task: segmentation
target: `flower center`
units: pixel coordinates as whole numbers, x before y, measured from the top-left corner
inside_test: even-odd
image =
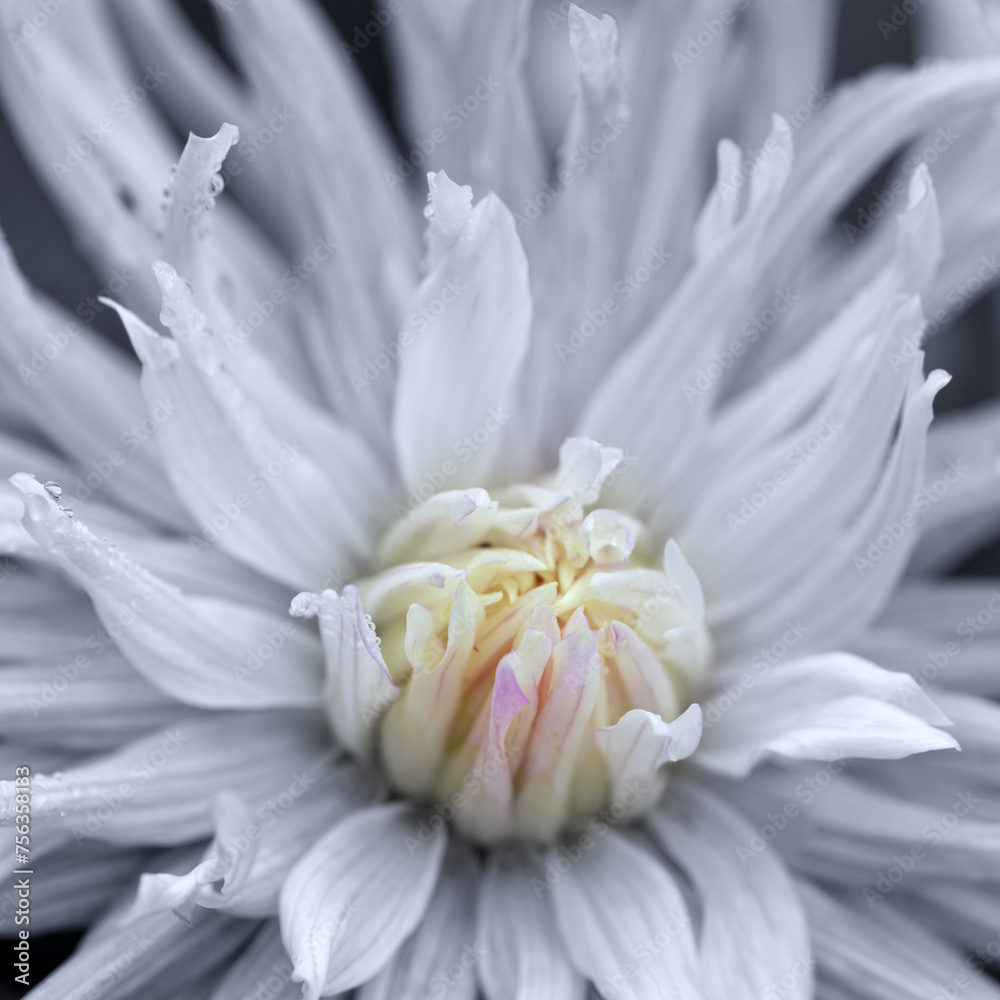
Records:
[[[691,703],[711,655],[700,585],[674,542],[668,543],[660,566],[653,567],[646,529],[626,514],[593,506],[622,453],[578,438],[564,444],[559,471],[546,483],[517,485],[489,494],[480,488],[440,493],[408,512],[385,534],[378,555],[379,572],[355,584],[398,696],[380,708],[373,751],[391,784],[401,793],[430,801],[464,834],[482,844],[511,839],[548,842],[607,807],[618,821],[636,816],[655,803],[666,779],[664,764],[691,754],[701,735],[700,709]]]

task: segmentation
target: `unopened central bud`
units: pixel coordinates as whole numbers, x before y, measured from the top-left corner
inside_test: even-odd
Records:
[[[620,451],[572,438],[563,446],[559,470],[548,482],[513,486],[493,493],[473,489],[437,494],[406,515],[385,535],[378,558],[385,569],[357,583],[358,597],[375,630],[368,648],[378,649],[399,696],[385,701],[375,722],[374,756],[397,791],[431,802],[464,834],[483,844],[510,839],[548,842],[607,807],[618,820],[632,817],[653,806],[667,777],[664,765],[690,755],[701,737],[700,709],[691,703],[710,654],[699,582],[672,541],[655,564],[643,526],[625,514],[595,507],[599,494],[621,459]]]

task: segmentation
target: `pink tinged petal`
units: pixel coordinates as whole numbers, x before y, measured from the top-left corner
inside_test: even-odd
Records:
[[[218,599],[188,597],[142,568],[106,541],[97,538],[81,524],[65,515],[44,488],[31,477],[19,472],[11,481],[25,497],[25,528],[69,576],[87,590],[103,623],[135,668],[153,684],[181,702],[202,707],[245,708],[264,706],[311,706],[319,703],[319,676],[314,641],[303,628],[294,628],[283,618]],[[256,654],[265,647],[264,659]]]
[[[475,206],[458,239],[446,250],[419,287],[400,337],[410,342],[401,357],[393,420],[393,435],[404,481],[412,485],[447,462],[458,486],[492,480],[513,411],[521,365],[527,350],[531,316],[531,301],[526,260],[509,210],[491,193]],[[455,187],[440,173],[430,194],[433,208]],[[428,226],[432,236],[442,227],[435,215]]]
[[[895,759],[930,750],[959,747],[953,738],[936,727],[950,723],[910,675],[885,670],[850,654],[832,653],[782,664],[743,690],[738,702],[721,694],[717,700],[704,699],[708,725],[695,758],[701,766],[731,777],[745,776],[769,753],[803,759],[834,760],[852,757]]]
[[[281,893],[280,908],[282,939],[295,967],[293,980],[304,983],[304,1000],[311,1000],[362,984],[384,967],[425,915],[436,884],[448,840],[442,826],[435,832],[407,803],[397,802],[360,811],[342,822],[321,838],[293,869]]]
[[[608,831],[567,868],[564,855],[554,850],[549,855],[550,866],[561,876],[550,885],[559,931],[575,967],[601,990],[611,991],[627,1000],[699,1000],[703,996],[700,971],[691,919],[678,883],[660,858],[614,831]]]
[[[546,841],[556,835],[569,804],[575,767],[580,756],[588,750],[587,737],[598,696],[602,667],[596,636],[590,630],[573,632],[553,648],[547,694],[542,703],[531,734],[522,768],[520,789],[515,808],[515,816],[518,829]]]
[[[379,647],[374,627],[367,621],[357,588],[348,585],[340,596],[330,589],[318,594],[301,594],[292,602],[291,615],[304,618],[318,616],[326,663],[326,679],[324,697],[327,713],[339,741],[356,754],[366,757],[371,751],[374,738],[374,724],[398,696],[399,690],[393,682]]]
[[[475,1000],[477,993],[476,968],[483,958],[483,952],[476,942],[474,930],[479,877],[479,863],[469,847],[460,842],[450,841],[437,885],[418,927],[396,952],[390,963],[358,990],[357,1000],[396,1000],[429,996],[445,997],[449,1000]]]
[[[594,738],[605,759],[611,779],[610,801],[624,804],[627,818],[648,810],[666,785],[668,775],[660,769],[666,764],[687,758],[695,751],[701,738],[702,718],[700,706],[694,703],[681,715],[668,724],[658,715],[638,709],[630,710],[613,726],[595,731]]]
[[[754,854],[751,864],[740,853],[739,846],[754,842],[758,830],[747,819],[714,794],[686,779],[673,785],[666,803],[648,817],[645,824],[659,846],[682,866],[696,888],[702,911],[699,953],[705,1000],[759,1000],[775,982],[780,982],[787,1000],[809,1000],[813,995],[813,964],[807,922],[795,884],[772,846]]]
[[[143,390],[151,406],[159,399],[173,399],[174,410],[159,424],[157,432],[172,484],[201,527],[201,533],[238,560],[290,586],[319,586],[331,568],[348,570],[369,555],[376,503],[390,487],[380,463],[356,434],[303,403],[268,368],[256,381],[273,384],[273,400],[262,399],[263,389],[245,376],[246,364],[229,363],[216,336],[193,301],[190,289],[169,265],[159,261],[154,268],[163,296],[162,318],[174,337],[161,336],[134,315],[118,306],[119,313],[143,366]],[[306,429],[313,420],[322,430]]]
[[[489,707],[484,736],[475,755],[474,765],[468,773],[473,780],[462,784],[467,806],[456,812],[455,823],[462,832],[474,835],[483,842],[500,839],[509,834],[511,813],[514,792],[513,781],[537,707],[537,677],[541,676],[551,648],[550,639],[533,630],[528,630],[519,648],[508,653],[497,666]],[[518,723],[513,732],[511,727],[516,718]]]
[[[584,978],[572,965],[556,928],[545,870],[537,859],[526,853],[498,850],[489,854],[479,897],[476,935],[482,958],[477,972],[487,1000],[582,1000],[585,992]]]

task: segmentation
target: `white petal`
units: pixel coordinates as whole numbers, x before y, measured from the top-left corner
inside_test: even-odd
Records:
[[[487,862],[478,906],[477,937],[482,953],[482,961],[478,971],[487,1000],[581,1000],[584,993],[583,978],[570,962],[556,928],[544,869],[539,861],[528,854],[498,850],[491,853]]]
[[[640,461],[627,478],[634,509],[646,514],[660,506],[686,447],[693,447],[700,438],[705,419],[704,410],[714,398],[714,389],[691,400],[683,390],[692,372],[710,363],[724,331],[739,319],[741,306],[755,279],[756,250],[778,202],[792,163],[790,128],[777,118],[765,152],[754,172],[750,200],[744,215],[694,267],[642,334],[622,354],[599,385],[579,420],[578,430],[597,440],[608,441],[635,453]],[[661,429],[668,425],[681,445],[663,462]],[[730,284],[725,296],[716,295],[717,275],[726,268]]]
[[[248,947],[230,963],[225,975],[211,995],[210,1000],[242,1000],[253,997],[254,991],[267,990],[267,1000],[301,1000],[301,987],[291,980],[293,967],[281,941],[280,930],[277,920],[271,920],[262,924]]]
[[[949,722],[910,676],[887,670],[848,654],[833,653],[784,663],[766,673],[746,674],[734,686],[739,696],[723,691],[704,701],[705,730],[696,757],[701,766],[733,777],[746,775],[768,753],[815,760],[835,760],[850,757],[898,758],[939,748],[958,748],[955,739],[935,727]]]
[[[193,929],[169,913],[148,916],[136,925],[108,933],[99,940],[84,943],[49,976],[32,991],[33,1000],[88,1000],[96,996],[123,996],[117,989],[112,994],[108,988],[120,987],[135,996],[136,991],[149,1000],[169,1000],[179,995],[194,995],[204,981],[218,973],[247,942],[255,927],[253,923],[215,914],[208,915]]]
[[[329,735],[321,719],[312,713],[270,711],[202,714],[180,719],[174,725],[129,743],[115,752],[33,777],[33,848],[39,855],[75,838],[79,843],[90,838],[121,844],[179,844],[207,836],[211,830],[211,802],[223,789],[246,797],[254,806],[288,787],[297,773],[329,752]],[[16,790],[13,780],[0,781],[0,827],[12,824]]]
[[[292,606],[292,615],[298,617],[318,616],[326,661],[325,704],[336,734],[341,743],[359,755],[366,756],[372,749],[377,721],[399,695],[380,650],[374,628],[366,618],[357,589],[348,585],[340,596],[328,589],[320,594],[299,594]]]
[[[470,3],[426,3],[407,12],[412,16],[392,19],[387,30],[390,43],[394,42],[402,77],[400,92],[408,141],[425,140],[438,130],[446,136],[433,151],[432,165],[473,184],[476,190],[493,190],[511,205],[537,193],[545,178],[545,153],[538,133],[534,108],[524,80],[524,62],[529,46],[529,3],[520,0],[501,6]],[[395,171],[386,177],[394,186],[409,174],[414,158],[410,151],[408,163],[398,159]],[[461,112],[452,108],[456,102],[467,102]],[[475,113],[466,110],[473,101]]]
[[[531,315],[527,262],[509,210],[491,193],[475,206],[454,243],[442,255],[418,289],[400,338],[402,352],[393,420],[393,434],[403,478],[411,486],[432,474],[444,475],[451,488],[492,482],[508,422],[514,410],[517,379],[527,349]],[[455,185],[439,174],[431,195],[431,206],[454,197]],[[434,216],[428,226],[433,233],[443,224]]]
[[[626,815],[634,815],[648,808],[665,785],[668,776],[660,770],[664,764],[689,757],[696,749],[701,736],[701,708],[695,703],[670,724],[652,712],[636,709],[626,712],[612,727],[594,732],[594,737],[605,758],[611,779],[610,799],[614,802],[630,801],[627,794],[630,788],[640,789],[639,796],[631,795],[632,806]]]
[[[553,882],[552,894],[559,930],[574,965],[601,990],[610,990],[632,1000],[658,1000],[666,994],[696,1000],[703,996],[691,918],[676,881],[662,861],[616,832],[600,828],[599,824],[586,844],[570,845],[579,858],[550,851],[549,861],[560,877]]]
[[[883,907],[876,912],[864,905],[848,908],[817,887],[802,881],[800,891],[808,911],[814,940],[820,978],[859,1000],[920,1000],[932,996],[949,997],[951,991],[969,1000],[995,1000],[1000,991],[989,977],[974,972],[962,953],[942,942],[938,936],[925,930],[906,916]]]
[[[943,416],[933,424],[928,434],[927,465],[924,482],[929,509],[921,527],[921,537],[910,568],[911,572],[925,572],[953,565],[995,531],[1000,518],[1000,404],[987,404]]]
[[[149,417],[136,382],[134,366],[79,319],[30,291],[0,233],[0,317],[7,332],[0,347],[0,388],[6,401],[17,409],[18,417],[73,458],[68,464],[73,472],[60,482],[66,493],[86,497],[96,492],[172,528],[186,528],[191,522],[169,490],[154,440],[140,425]]]
[[[141,877],[138,896],[126,919],[132,920],[147,913],[172,910],[188,920],[196,906],[230,911],[234,915],[253,918],[277,915],[280,890],[288,874],[301,857],[333,825],[378,796],[380,787],[351,763],[330,753],[309,766],[292,774],[284,787],[260,805],[251,806],[245,799],[225,793],[216,797],[214,812],[214,838],[196,867],[181,874],[148,874]]]
[[[160,728],[179,716],[182,711],[174,701],[142,677],[111,643],[110,637],[95,619],[90,637],[92,644],[85,647],[82,636],[76,649],[56,663],[46,656],[32,663],[7,666],[0,669],[0,733],[4,738],[87,751],[110,750],[148,731]]]
[[[757,834],[747,819],[727,806],[723,800],[689,780],[680,780],[672,785],[667,803],[647,817],[646,824],[664,851],[676,858],[694,883],[701,901],[702,917],[699,951],[706,1000],[759,1000],[778,981],[787,1000],[807,1000],[813,996],[813,967],[806,919],[794,884],[774,850],[759,852],[750,865],[733,849]]]
[[[194,303],[189,289],[169,265],[158,261],[154,268],[163,294],[163,319],[175,337],[160,336],[130,311],[118,310],[144,367],[143,388],[151,408],[159,399],[172,402],[157,431],[173,486],[200,525],[202,536],[265,575],[295,587],[319,585],[330,568],[355,565],[368,554],[379,503],[389,489],[386,473],[360,437],[297,398],[261,358],[249,371],[264,380],[264,387],[247,377],[251,351],[239,371],[224,358],[219,341]]]
[[[995,870],[1000,862],[1000,824],[990,820],[987,800],[964,788],[955,788],[946,809],[923,801],[921,778],[912,779],[904,797],[873,782],[852,776],[839,761],[822,766],[762,767],[743,780],[725,784],[725,794],[762,828],[769,820],[767,815],[782,811],[791,800],[803,813],[775,842],[789,866],[808,877],[842,885],[862,896],[864,888],[876,889],[876,883],[895,862],[894,858],[911,852],[915,846],[922,849],[917,878],[942,878],[975,883],[984,870]]]
[[[338,824],[307,853],[289,875],[281,894],[280,911],[283,940],[296,968],[292,979],[304,983],[303,1000],[310,1000],[362,984],[386,965],[424,915],[434,889],[447,841],[445,832],[436,832],[406,803],[398,802],[361,811]]]
[[[1000,696],[1000,672],[996,669],[1000,658],[1000,590],[990,580],[979,582],[966,578],[936,582],[926,581],[906,583],[898,589],[880,619],[852,643],[852,651],[892,669],[909,672],[922,686],[931,682],[951,689],[989,696]]]
[[[419,250],[418,234],[405,189],[392,171],[394,155],[380,119],[331,26],[311,4],[293,0],[279,11],[261,0],[249,0],[226,9],[219,25],[245,76],[254,80],[252,115],[245,124],[251,137],[269,128],[277,138],[268,154],[240,164],[251,178],[250,193],[273,206],[270,221],[284,236],[293,260],[300,262],[314,253],[318,236],[333,244],[322,275],[305,282],[293,272],[291,287],[279,277],[275,288],[292,290],[306,305],[300,312],[312,374],[318,379],[325,400],[339,416],[362,430],[368,440],[386,447],[394,372],[377,369],[374,362],[398,327],[414,277]],[[358,386],[373,370],[378,377],[371,386]]]
[[[320,703],[320,681],[317,644],[305,629],[273,614],[216,599],[187,597],[162,581],[61,512],[53,498],[31,477],[20,473],[11,480],[25,496],[25,527],[68,575],[87,590],[104,625],[136,669],[152,683],[181,702],[207,707],[310,706]]]
[[[403,944],[387,966],[358,989],[357,1000],[412,1000],[431,995],[454,1000],[476,1000],[476,968],[484,956],[482,949],[477,946],[474,933],[476,905],[478,896],[479,864],[469,847],[453,840],[443,862],[437,886],[417,929]]]

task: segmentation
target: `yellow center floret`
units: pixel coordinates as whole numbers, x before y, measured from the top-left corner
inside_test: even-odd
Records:
[[[404,518],[384,539],[381,559],[397,564],[356,584],[377,635],[384,663],[400,694],[377,722],[376,755],[389,780],[401,793],[438,802],[460,830],[482,843],[512,838],[548,841],[612,803],[619,812],[637,813],[652,804],[662,785],[661,764],[690,754],[700,737],[700,713],[690,703],[710,652],[698,582],[675,545],[669,542],[661,568],[650,567],[643,527],[628,516],[607,509],[588,509],[621,454],[581,441],[568,443],[578,462],[566,461],[551,484],[515,486],[491,495],[476,489],[436,495]]]

